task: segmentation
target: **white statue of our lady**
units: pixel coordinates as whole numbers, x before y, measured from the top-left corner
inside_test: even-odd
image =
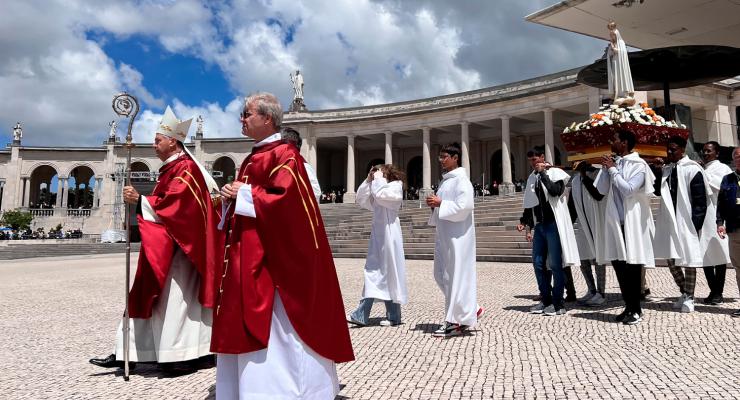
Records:
[[[634,89],[626,45],[619,32],[614,22],[609,22],[608,26],[610,37],[610,43],[607,48],[608,82],[608,89],[614,100],[613,104],[628,106],[634,105],[635,101],[634,97]]]

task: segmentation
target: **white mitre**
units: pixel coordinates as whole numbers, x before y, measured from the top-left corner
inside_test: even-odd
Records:
[[[167,106],[161,121],[156,131],[156,134],[161,134],[180,141],[184,143],[186,141],[188,132],[192,121],[192,118],[185,121],[179,121],[169,106]]]
[[[161,121],[155,133],[163,135],[177,140],[183,143],[183,149],[198,166],[205,180],[210,193],[218,192],[218,185],[207,170],[195,157],[187,148],[184,144],[193,118],[181,122],[175,115],[169,106],[167,106]]]

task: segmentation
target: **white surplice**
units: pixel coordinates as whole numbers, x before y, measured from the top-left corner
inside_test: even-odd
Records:
[[[177,248],[173,257],[172,263],[162,291],[153,307],[151,319],[130,318],[130,353],[130,361],[139,362],[175,362],[191,360],[210,354],[210,346],[212,319],[212,310],[202,307],[198,300],[200,278],[197,270],[181,249]],[[115,352],[117,360],[124,360],[122,320],[117,329]]]
[[[606,199],[598,201],[587,191],[583,185],[580,173],[577,173],[572,179],[572,185],[570,194],[573,198],[578,218],[578,222],[580,229],[575,233],[578,246],[579,255],[582,260],[603,260],[605,251],[603,233],[604,219],[606,207]]]
[[[727,237],[721,239],[717,233],[716,218],[715,219],[718,198],[721,182],[724,177],[732,172],[731,168],[717,160],[713,160],[705,165],[705,179],[710,191],[708,198],[707,208],[707,212],[701,234],[701,241],[702,251],[704,255],[703,260],[703,266],[713,266],[731,263],[729,252],[729,242]]]
[[[405,270],[405,259],[401,227],[398,212],[403,202],[403,181],[388,182],[384,177],[377,177],[370,182],[364,181],[357,190],[356,197],[356,203],[363,208],[373,212],[372,228],[364,271],[365,282],[362,297],[367,298],[373,298],[383,300],[391,300],[395,303],[402,304],[407,304],[407,294]]]
[[[615,199],[617,189],[608,170],[602,169],[596,177],[595,184],[599,192],[606,195],[606,213],[604,221],[604,260],[597,259],[597,264],[604,264],[613,260],[619,260],[648,267],[654,267],[655,261],[652,242],[655,229],[650,203],[650,197],[653,193],[655,177],[648,165],[635,151],[619,159],[619,174],[627,181],[641,173],[645,176],[642,187],[634,188],[632,194],[622,197],[624,214],[621,216]],[[621,225],[622,219],[624,223],[624,234]]]
[[[445,321],[473,327],[477,321],[476,280],[476,241],[474,221],[474,189],[464,168],[459,167],[444,174],[436,194],[441,198],[441,205],[433,210],[428,223],[436,228],[434,267],[435,280],[445,296]]]
[[[579,254],[572,222],[568,208],[568,201],[565,191],[559,196],[551,196],[543,185],[542,190],[544,191],[546,198],[552,209],[560,241],[563,266],[576,266],[580,265],[580,256]],[[528,178],[524,193],[523,204],[524,208],[533,208],[540,204],[535,189],[539,179],[539,175],[533,171]],[[552,182],[557,182],[562,181],[564,186],[568,183],[570,176],[561,169],[552,167],[546,170],[546,174]]]
[[[696,162],[685,156],[676,163],[667,165],[663,169],[663,174],[661,184],[661,203],[657,220],[657,229],[653,244],[656,258],[675,259],[675,265],[685,267],[703,267],[703,254],[699,236],[692,221],[692,208],[690,200],[690,184],[697,174],[703,175],[703,168]],[[670,174],[677,174],[677,199],[675,210],[673,204],[669,186]]]
[[[275,292],[268,347],[262,350],[239,354],[218,354],[217,359],[216,384],[216,400],[279,400],[283,399],[322,400],[334,399],[339,390],[339,386],[335,363],[317,354],[302,341],[289,320],[279,294]]]

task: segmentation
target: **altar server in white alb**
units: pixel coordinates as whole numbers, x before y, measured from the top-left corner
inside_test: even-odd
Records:
[[[348,322],[363,326],[368,324],[370,312],[375,299],[384,301],[386,309],[386,318],[380,322],[380,326],[394,326],[401,323],[401,305],[408,303],[405,270],[405,259],[401,227],[398,212],[403,202],[403,172],[391,164],[385,164],[371,168],[367,178],[357,190],[356,202],[362,207],[373,212],[372,226],[367,258],[365,263],[363,297],[357,309],[348,316]]]
[[[434,267],[434,277],[445,298],[445,324],[432,335],[439,337],[460,336],[470,327],[475,325],[482,310],[476,303],[476,240],[474,222],[474,190],[466,170],[460,166],[461,149],[457,142],[443,146],[439,154],[439,161],[444,172],[443,178],[435,195],[428,196],[425,203],[434,209],[428,223],[436,228]]]
[[[606,212],[604,227],[604,259],[610,260],[615,271],[625,305],[625,310],[614,319],[626,325],[635,325],[641,322],[643,315],[641,307],[641,274],[643,266],[654,267],[654,257],[652,241],[655,230],[650,203],[650,196],[654,189],[653,185],[655,178],[648,165],[633,149],[637,140],[631,131],[619,128],[611,140],[611,150],[616,154],[615,158],[603,156],[601,161],[602,169],[594,182],[599,192],[606,195]]]
[[[528,227],[527,237],[532,240],[532,258],[541,301],[529,310],[533,313],[551,316],[566,314],[563,298],[566,281],[565,266],[580,265],[580,260],[571,218],[569,212],[565,187],[571,177],[561,169],[554,167],[545,160],[544,147],[536,146],[526,154],[534,171],[529,175],[525,188],[523,204],[524,212],[517,228],[520,231],[524,230],[524,226]]]
[[[604,248],[603,231],[606,201],[603,201],[604,197],[594,186],[594,179],[599,170],[586,161],[577,164],[574,168],[577,172],[571,180],[571,190],[569,200],[569,204],[573,209],[571,216],[574,222],[578,222],[580,229],[575,233],[578,250],[581,261],[581,270],[588,288],[588,293],[579,300],[580,304],[588,306],[600,306],[606,303],[605,293],[606,275],[606,265],[607,261],[604,257]],[[591,265],[595,265],[596,275],[596,281],[594,281]]]
[[[727,237],[721,238],[717,232],[716,217],[717,202],[722,180],[725,176],[732,173],[732,169],[718,160],[719,144],[715,141],[709,141],[704,145],[702,153],[704,161],[704,171],[709,190],[706,215],[701,234],[701,243],[704,255],[703,263],[705,276],[711,292],[704,302],[708,304],[719,304],[723,302],[723,292],[726,276],[726,264],[730,264],[729,243]]]
[[[685,156],[684,151],[687,141],[681,137],[673,136],[668,139],[666,161],[670,164],[663,166],[663,159],[655,159],[656,173],[655,194],[661,197],[661,201],[654,244],[655,257],[667,259],[669,269],[682,294],[672,307],[688,313],[694,311],[694,295],[696,283],[696,269],[704,266],[703,253],[700,238],[707,210],[707,189],[702,166]]]

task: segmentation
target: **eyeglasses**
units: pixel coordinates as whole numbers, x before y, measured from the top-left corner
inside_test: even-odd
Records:
[[[438,160],[442,161],[450,157],[450,155],[448,154],[442,154],[438,156]]]
[[[245,110],[244,109],[240,115],[240,120],[247,120],[249,117],[253,115],[253,114]]]

